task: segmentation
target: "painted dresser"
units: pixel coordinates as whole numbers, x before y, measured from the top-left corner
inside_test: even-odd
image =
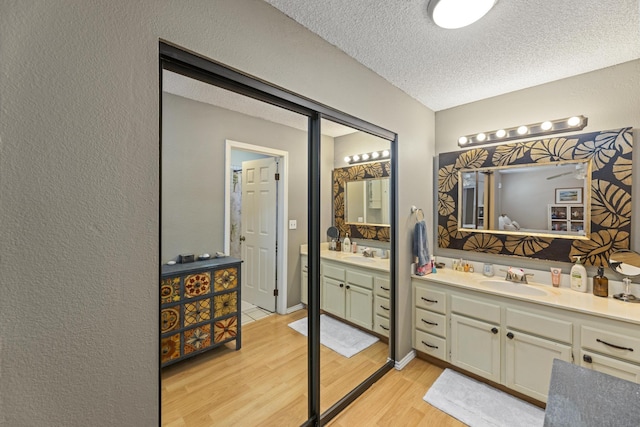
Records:
[[[196,355],[229,342],[235,341],[236,350],[241,349],[241,321],[240,317],[241,291],[241,260],[229,257],[225,257],[185,264],[163,265],[161,272],[160,301],[161,355],[161,366],[163,367]]]

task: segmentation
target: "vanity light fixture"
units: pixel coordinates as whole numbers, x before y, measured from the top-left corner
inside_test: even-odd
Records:
[[[390,154],[389,150],[384,150],[382,151],[375,151],[367,153],[360,154],[356,154],[351,156],[346,156],[344,159],[345,162],[349,164],[361,163],[381,158],[389,157]]]
[[[482,132],[475,134],[458,137],[458,145],[464,148],[472,146],[497,143],[527,137],[531,137],[561,133],[582,130],[587,126],[588,118],[582,115],[560,119],[496,130],[488,132]]]
[[[469,25],[477,21],[490,11],[498,0],[430,0],[427,9],[429,15],[436,25],[442,28],[449,29],[458,29]]]

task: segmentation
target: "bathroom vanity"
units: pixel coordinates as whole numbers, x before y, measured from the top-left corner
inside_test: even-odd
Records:
[[[640,305],[626,303],[610,298],[598,298],[589,293],[579,293],[566,288],[555,288],[548,285],[516,284],[496,278],[489,279],[478,273],[467,273],[443,269],[434,274],[423,276],[412,276],[413,314],[413,348],[420,352],[507,387],[542,402],[546,402],[553,362],[555,358],[640,384]]]
[[[161,341],[161,366],[163,367],[234,341],[236,350],[241,348],[241,321],[240,317],[241,291],[241,260],[229,257],[219,258],[185,264],[163,265],[161,272],[160,301]]]
[[[385,337],[389,337],[390,293],[389,259],[368,258],[358,254],[326,250],[321,250],[321,309],[330,314]],[[306,250],[302,248],[301,255],[302,274],[301,279],[301,288],[302,302],[307,305],[307,255]]]

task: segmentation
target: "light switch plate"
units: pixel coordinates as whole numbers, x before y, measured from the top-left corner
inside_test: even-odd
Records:
[[[294,230],[292,229],[297,229],[297,220],[289,220],[289,229]]]

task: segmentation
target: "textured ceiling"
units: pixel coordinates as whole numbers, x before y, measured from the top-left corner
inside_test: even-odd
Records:
[[[481,20],[464,29],[446,30],[436,27],[426,13],[428,0],[264,0],[335,46],[429,108],[437,111],[498,95],[603,68],[640,58],[640,2],[635,0],[499,0],[493,9]]]

